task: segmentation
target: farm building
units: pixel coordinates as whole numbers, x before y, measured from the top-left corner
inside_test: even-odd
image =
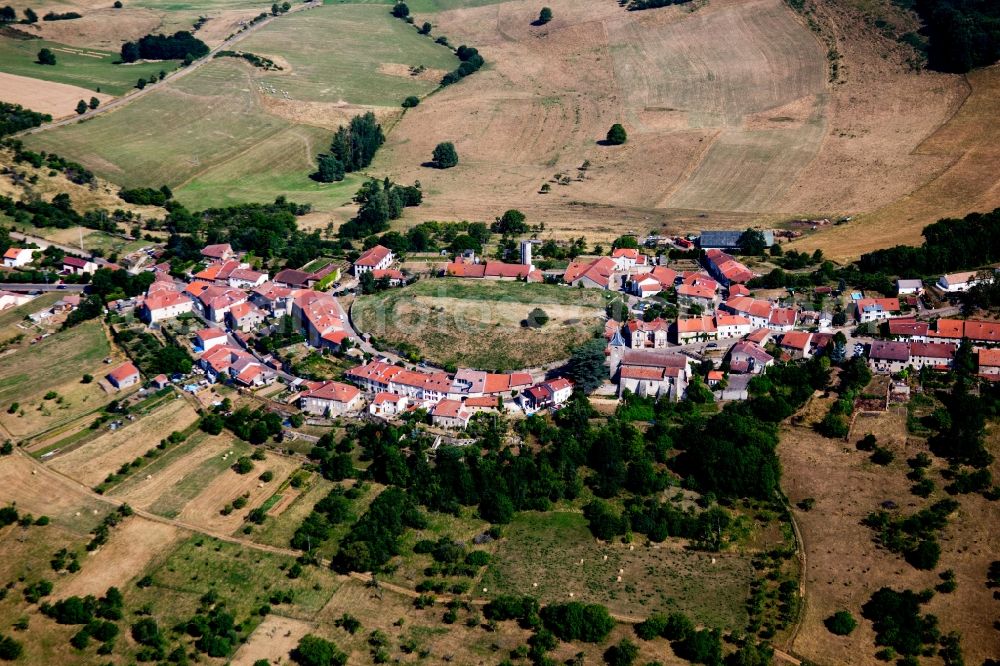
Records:
[[[139,383],[140,379],[140,372],[132,362],[127,362],[113,369],[107,376],[110,383],[116,388],[120,390],[130,387]]]
[[[745,231],[737,230],[722,231],[702,231],[697,241],[699,247],[704,250],[712,249],[727,250],[736,250],[740,248],[740,239]],[[766,247],[774,246],[774,235],[772,231],[762,231]]]
[[[387,269],[392,263],[394,259],[393,253],[390,249],[380,245],[376,245],[362,253],[360,257],[353,263],[354,274],[359,277],[365,272]]]

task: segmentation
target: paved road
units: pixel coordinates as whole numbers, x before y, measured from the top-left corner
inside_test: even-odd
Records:
[[[232,46],[279,17],[270,16],[265,19],[232,36],[214,48],[204,57],[195,61],[190,65],[172,72],[160,83],[148,85],[141,90],[135,90],[122,97],[116,98],[93,110],[89,110],[85,113],[64,118],[21,132],[14,136],[23,136],[62,126],[69,125],[98,116],[122,107],[161,87],[162,83],[175,81],[189,74],[213,59],[219,51],[231,49]],[[307,3],[293,6],[288,13],[307,10],[316,7],[322,6],[322,0],[313,0]]]

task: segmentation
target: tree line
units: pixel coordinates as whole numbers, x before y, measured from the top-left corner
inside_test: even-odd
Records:
[[[977,0],[903,0],[897,3],[916,11],[925,24],[921,31],[928,39],[927,54],[929,67],[944,72],[964,73],[976,68],[989,66],[1000,60],[1000,3]]]
[[[12,134],[41,125],[52,120],[51,115],[32,111],[19,105],[0,101],[0,137]]]
[[[354,201],[360,205],[356,215],[338,229],[338,235],[344,240],[365,238],[389,228],[389,221],[400,218],[404,208],[418,206],[422,203],[423,194],[419,183],[409,186],[399,185],[386,178],[383,180],[371,179],[364,183],[355,195]]]
[[[192,60],[203,57],[209,53],[209,47],[189,31],[178,31],[171,35],[145,35],[136,42],[125,42],[121,48],[121,62],[130,63],[141,59],[152,60],[175,60],[179,59]]]

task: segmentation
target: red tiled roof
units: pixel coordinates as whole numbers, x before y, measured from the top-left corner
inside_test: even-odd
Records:
[[[139,372],[135,365],[131,362],[126,362],[112,370],[107,376],[119,383],[128,378],[139,374]]]
[[[582,278],[586,278],[604,287],[609,287],[611,276],[615,269],[614,261],[609,257],[602,257],[590,262],[574,262],[569,265],[564,275],[564,281],[567,283],[572,283]]]
[[[806,331],[789,331],[783,335],[779,346],[799,350],[805,350],[809,344],[812,334]]]
[[[889,319],[888,323],[889,335],[912,336],[925,336],[928,334],[929,326],[927,322],[918,322],[912,318],[904,319]]]
[[[950,343],[932,343],[910,342],[910,352],[911,356],[930,358],[950,359],[955,357],[957,349],[957,345]]]
[[[232,249],[230,244],[226,243],[227,244],[217,244],[205,246],[200,253],[204,256],[212,258],[221,258],[227,254],[232,254]]]
[[[378,405],[386,404],[387,403],[398,404],[404,397],[400,395],[384,391],[377,393],[373,400],[373,404]]]
[[[707,286],[699,284],[682,284],[675,290],[678,296],[690,298],[699,298],[707,300],[713,300],[715,295],[715,290]]]
[[[222,337],[227,337],[226,332],[215,328],[206,328],[196,332],[196,336],[199,340],[206,341]]]
[[[155,291],[144,298],[143,303],[148,310],[151,311],[162,309],[179,305],[190,301],[186,296],[171,289],[163,289]]]
[[[307,397],[343,403],[349,403],[360,395],[360,389],[343,383],[332,381],[328,381],[319,387],[308,392],[304,395]]]
[[[1000,367],[1000,349],[983,349],[978,351],[978,363],[980,367]]]
[[[665,368],[655,367],[646,367],[627,365],[620,366],[620,377],[623,379],[629,379],[652,380],[658,381],[663,379],[665,375]]]
[[[432,416],[456,418],[460,416],[462,409],[462,404],[460,401],[451,399],[442,399],[432,409]]]
[[[526,278],[530,270],[531,266],[520,264],[513,264],[496,261],[490,261],[486,263],[485,272],[486,277]]]
[[[679,318],[676,323],[678,333],[713,333],[717,331],[716,325],[713,317],[709,315],[703,315],[698,317],[684,318]]]
[[[65,256],[61,264],[65,265],[72,266],[76,268],[85,268],[89,262],[86,260],[71,256]]]
[[[404,275],[399,269],[381,269],[379,270],[373,270],[372,273],[373,277],[377,280],[385,278],[389,278],[391,280],[404,280]]]
[[[460,261],[456,261],[446,265],[446,274],[450,276],[469,278],[481,278],[485,277],[486,266],[483,264],[467,264]]]
[[[550,380],[544,383],[553,391],[556,391],[574,387],[573,386],[573,382],[565,378],[555,378],[557,379]]]
[[[480,397],[471,397],[466,399],[464,404],[469,407],[496,408],[498,403],[496,397],[486,396],[482,396]]]
[[[377,245],[362,253],[360,257],[354,263],[355,266],[376,266],[381,262],[391,253],[390,249],[380,245]]]

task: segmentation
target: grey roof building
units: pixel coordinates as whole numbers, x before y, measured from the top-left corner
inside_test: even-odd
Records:
[[[698,246],[702,249],[735,249],[739,247],[739,240],[745,230],[721,231],[705,231],[703,230],[698,240]],[[774,236],[772,231],[762,231],[763,236],[767,247],[774,245]]]

